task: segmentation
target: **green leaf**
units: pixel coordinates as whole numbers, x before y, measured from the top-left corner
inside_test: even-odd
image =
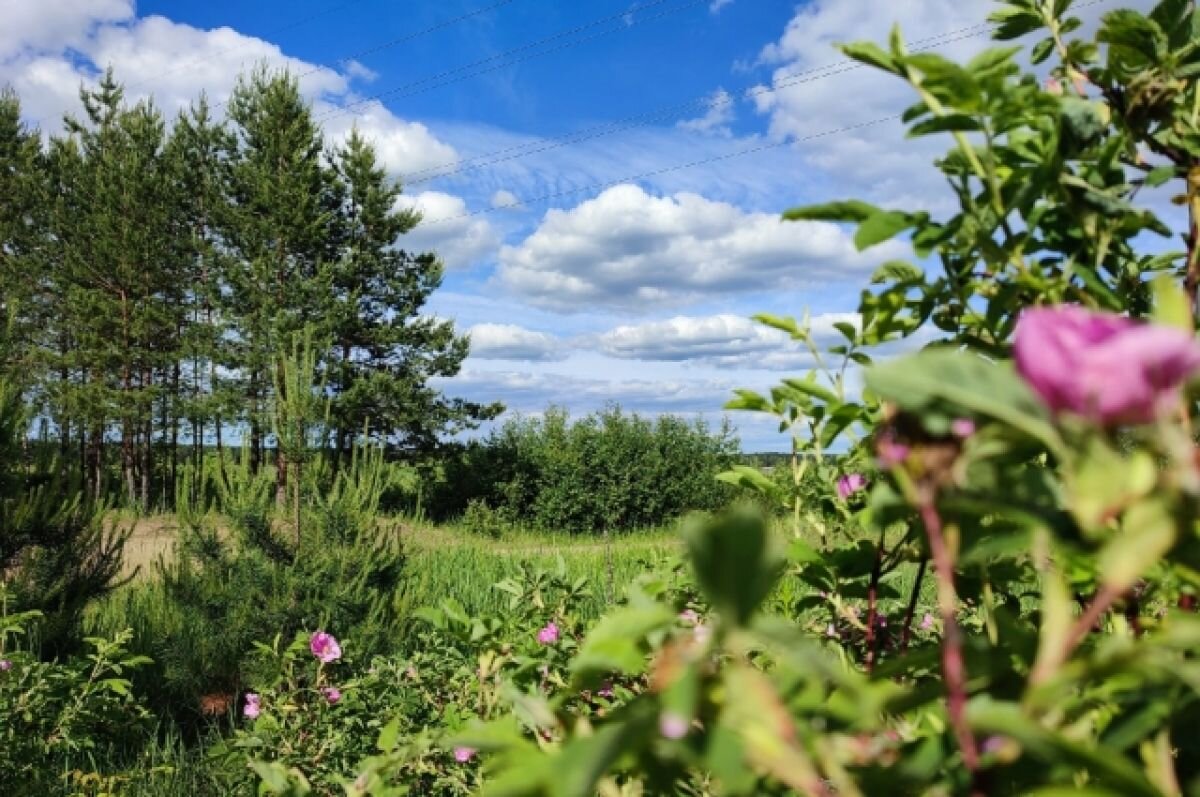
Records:
[[[913,138],[943,132],[973,132],[982,129],[979,121],[974,117],[964,114],[951,114],[944,116],[934,117],[914,125],[908,132],[908,136]]]
[[[877,365],[866,372],[866,383],[868,388],[879,395],[895,402],[903,408],[916,413],[936,411],[940,404],[948,404],[957,409],[999,420],[1041,442],[1052,451],[1061,453],[1062,441],[1050,421],[1046,410],[1016,373],[1010,363],[990,362],[976,355],[937,347]]]
[[[758,513],[748,509],[740,509],[711,520],[694,519],[685,527],[684,534],[698,582],[707,599],[725,621],[737,626],[745,625],[773,586],[780,572],[781,559],[773,549],[764,519]]]
[[[1158,187],[1173,179],[1179,175],[1179,168],[1173,165],[1168,165],[1155,168],[1148,172],[1145,178],[1145,185],[1148,187]]]
[[[1101,578],[1106,585],[1122,593],[1134,584],[1150,567],[1161,559],[1173,546],[1177,538],[1178,524],[1168,504],[1161,498],[1150,498],[1131,507],[1126,514],[1121,529],[1099,554],[1098,564]]]
[[[625,674],[638,674],[645,668],[643,641],[647,634],[671,624],[675,616],[664,606],[655,604],[647,606],[628,607],[604,616],[588,634],[578,654],[571,664],[572,671],[582,679],[618,672]]]
[[[772,328],[782,331],[786,333],[795,340],[802,340],[807,338],[807,331],[801,328],[794,317],[784,317],[763,313],[752,315],[752,320]]]
[[[802,221],[862,222],[872,214],[878,212],[878,208],[865,202],[857,200],[831,202],[794,208],[787,211],[782,215],[784,219],[790,221]]]
[[[389,753],[395,749],[399,739],[400,729],[400,717],[397,716],[386,724],[381,730],[377,742],[377,749],[383,753]]]
[[[855,247],[861,251],[888,240],[914,225],[916,219],[908,214],[896,211],[876,211],[869,216],[859,225],[854,238]]]
[[[1036,44],[1031,50],[1030,59],[1033,64],[1041,64],[1053,54],[1055,46],[1055,40],[1052,38],[1046,38]]]
[[[1030,755],[1048,765],[1056,766],[1071,765],[1084,769],[1100,783],[1114,787],[1125,797],[1162,797],[1161,792],[1126,758],[1098,746],[1090,745],[1066,737],[1041,725],[1024,714],[1019,705],[994,701],[989,698],[971,700],[967,711],[969,723],[978,734],[996,734],[1012,738]]]
[[[833,391],[821,385],[815,381],[815,373],[812,379],[800,379],[790,378],[783,380],[784,384],[791,388],[804,394],[818,399],[832,405],[840,404],[840,399]]]
[[[1154,300],[1153,319],[1160,324],[1177,327],[1191,334],[1194,330],[1192,307],[1187,295],[1175,279],[1168,275],[1161,275],[1153,280],[1152,285]]]
[[[839,49],[851,59],[864,63],[895,74],[900,74],[900,67],[893,57],[875,44],[870,42],[858,42],[840,45]]]
[[[1043,27],[1044,23],[1038,14],[1015,7],[1007,7],[991,14],[988,19],[998,27],[993,31],[992,37],[1000,42],[1018,38]]]
[[[906,261],[898,260],[890,260],[880,265],[872,275],[871,284],[881,284],[889,281],[900,283],[921,280],[924,276],[924,270]]]

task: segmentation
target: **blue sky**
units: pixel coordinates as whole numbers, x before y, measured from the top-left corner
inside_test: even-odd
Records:
[[[778,214],[793,204],[854,196],[906,209],[946,210],[949,197],[931,165],[945,141],[905,142],[899,123],[876,121],[902,110],[912,100],[902,84],[866,69],[844,69],[833,42],[882,38],[899,21],[908,39],[960,59],[984,47],[988,0],[665,0],[570,2],[543,0],[210,0],[11,0],[0,35],[0,80],[20,93],[28,120],[52,132],[77,105],[77,88],[111,63],[133,97],[150,96],[171,113],[205,91],[217,104],[227,97],[239,72],[262,61],[293,70],[332,140],[356,126],[375,141],[391,173],[406,184],[405,203],[421,208],[427,220],[401,245],[439,252],[448,266],[447,278],[430,309],[472,333],[473,353],[460,376],[443,384],[448,393],[503,402],[516,412],[536,413],[553,401],[581,414],[613,400],[638,411],[692,413],[715,421],[734,387],[764,388],[809,366],[807,355],[747,319],[753,313],[811,314],[819,340],[833,342],[835,321],[850,320],[866,277],[880,261],[910,255],[900,241],[858,254],[847,230],[828,224],[783,224]],[[784,450],[788,445],[771,424],[740,415],[734,418],[748,450]],[[1103,0],[1081,10],[1088,20],[1117,5],[1149,6],[1145,0]]]

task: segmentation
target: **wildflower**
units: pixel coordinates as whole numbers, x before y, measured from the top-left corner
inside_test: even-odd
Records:
[[[13,664],[10,660],[6,659],[0,659],[0,671],[7,671],[12,670]]]
[[[611,680],[606,680],[596,694],[601,697],[612,699],[614,696],[613,684]]]
[[[323,663],[329,663],[341,658],[342,651],[336,638],[323,631],[316,631],[310,639],[310,649],[313,655]]]
[[[934,624],[934,617],[929,613],[925,613],[919,627],[923,630],[929,630],[933,628]]]
[[[680,621],[687,625],[694,626],[699,624],[700,620],[699,614],[694,610],[689,608],[680,613],[678,617]]]
[[[338,688],[334,687],[326,687],[321,690],[329,704],[333,705],[339,702],[342,696],[342,694]]]
[[[551,645],[557,642],[559,638],[559,630],[555,622],[551,621],[546,626],[539,630],[537,636],[537,640],[540,644],[547,645]]]
[[[689,724],[687,720],[677,714],[668,711],[663,713],[660,717],[659,726],[660,733],[667,739],[676,740],[680,739],[687,735],[689,728]]]
[[[837,480],[836,487],[839,497],[844,500],[848,499],[850,496],[864,489],[867,485],[867,481],[866,477],[858,473],[851,473],[843,476]]]
[[[1017,370],[1052,412],[1076,414],[1105,426],[1149,423],[1176,404],[1182,384],[1200,369],[1200,346],[1191,334],[1169,326],[1141,323],[1119,315],[1097,313],[1075,305],[1025,309],[1018,322],[1013,343]]]
[[[876,438],[876,454],[879,464],[886,469],[901,465],[908,457],[911,450],[909,446],[897,440],[893,431],[886,429]]]
[[[839,634],[834,624],[833,623],[829,623],[825,632],[827,637],[832,638],[838,638]]]
[[[251,692],[247,692],[244,696],[244,704],[243,713],[246,718],[250,719],[254,719],[258,717],[260,713],[261,707],[260,703],[261,699],[258,694]]]
[[[476,755],[477,751],[476,749],[468,747],[455,747],[453,753],[455,760],[459,763],[467,763]]]
[[[1050,94],[1056,96],[1062,96],[1064,92],[1063,86],[1061,82],[1055,78],[1051,77],[1045,81],[1044,88]]]
[[[693,638],[696,643],[702,645],[706,644],[711,639],[712,633],[711,627],[703,623],[698,623],[693,630]]]
[[[951,433],[956,437],[963,439],[969,438],[975,434],[977,428],[975,423],[972,419],[966,418],[960,418],[955,420],[951,424]]]

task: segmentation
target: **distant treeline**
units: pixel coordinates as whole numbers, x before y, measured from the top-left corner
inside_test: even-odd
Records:
[[[444,273],[436,255],[403,250],[403,235],[420,222],[418,213],[396,209],[400,186],[388,178],[371,144],[355,132],[337,144],[326,140],[292,77],[260,69],[240,81],[219,121],[203,97],[170,122],[150,101],[129,105],[111,73],[81,93],[81,113],[49,138],[22,123],[19,97],[0,92],[0,297],[14,327],[14,345],[5,366],[20,377],[29,408],[58,449],[61,466],[74,472],[91,495],[146,506],[171,495],[182,464],[202,460],[205,444],[222,450],[230,427],[244,430],[256,469],[278,454],[271,444],[271,406],[282,390],[281,360],[301,330],[320,342],[318,387],[330,397],[328,442],[336,463],[363,432],[406,452],[429,449],[438,438],[495,415],[499,408],[446,398],[428,385],[431,377],[457,374],[469,344],[450,323],[421,313]]]

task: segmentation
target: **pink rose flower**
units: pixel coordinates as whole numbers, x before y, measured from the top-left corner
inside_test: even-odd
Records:
[[[336,638],[323,631],[317,631],[310,637],[310,649],[313,655],[323,663],[329,663],[341,658],[342,651]]]
[[[259,695],[255,693],[249,692],[244,695],[244,704],[243,713],[246,718],[250,719],[254,719],[259,716],[261,709],[261,699]]]
[[[660,716],[659,729],[663,737],[672,740],[682,739],[689,732],[689,724],[686,719],[672,712],[665,712]]]
[[[880,465],[885,468],[891,468],[901,465],[908,458],[911,451],[909,446],[898,441],[891,430],[884,430],[876,440],[876,456]]]
[[[1073,413],[1105,426],[1149,423],[1177,404],[1182,384],[1200,369],[1200,346],[1192,335],[1173,327],[1141,323],[1122,316],[1093,312],[1076,305],[1025,309],[1018,322],[1014,340],[1014,355],[1018,372],[1053,413]]]
[[[559,638],[559,629],[555,623],[552,621],[538,631],[537,640],[540,644],[549,645],[556,643]]]
[[[476,755],[477,751],[476,749],[468,747],[455,747],[453,753],[455,760],[459,763],[467,763]]]
[[[974,435],[977,428],[974,420],[967,418],[961,418],[954,420],[951,424],[951,434],[961,439],[965,439]]]
[[[846,500],[852,495],[866,488],[867,484],[866,477],[858,473],[851,473],[843,476],[837,480],[836,489],[838,494],[841,499]]]
[[[342,696],[342,694],[338,688],[334,687],[326,687],[321,690],[329,704],[333,705],[339,702]]]

